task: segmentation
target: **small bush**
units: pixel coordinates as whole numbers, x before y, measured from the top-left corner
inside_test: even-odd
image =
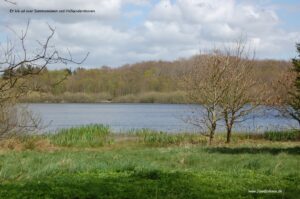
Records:
[[[75,146],[84,147],[92,147],[103,146],[104,144],[110,142],[108,138],[110,134],[110,130],[108,126],[103,125],[99,124],[94,124],[96,125],[88,125],[80,127],[60,130],[55,134],[51,135],[48,135],[49,138],[52,144],[63,146],[71,147]]]

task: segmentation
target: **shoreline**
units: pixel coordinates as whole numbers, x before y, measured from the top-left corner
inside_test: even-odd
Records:
[[[167,104],[182,104],[189,103],[185,99],[185,94],[181,91],[175,91],[173,92],[148,92],[133,94],[129,94],[117,96],[112,96],[107,93],[73,93],[67,92],[59,94],[32,92],[25,96],[20,99],[21,103],[147,103],[152,104],[150,103]]]

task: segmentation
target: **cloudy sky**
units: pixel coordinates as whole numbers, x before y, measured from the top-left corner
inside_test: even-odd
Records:
[[[128,63],[150,60],[173,60],[191,56],[203,50],[207,50],[214,46],[229,45],[242,36],[247,39],[248,43],[256,50],[256,57],[260,59],[268,58],[275,59],[289,59],[296,56],[295,43],[300,41],[300,0],[160,0],[38,0],[10,0],[18,4],[16,5],[0,0],[0,40],[2,44],[8,40],[14,40],[14,34],[11,29],[19,33],[26,27],[27,19],[31,20],[27,43],[28,49],[32,49],[36,40],[43,40],[50,33],[47,27],[47,23],[56,28],[56,32],[52,42],[62,53],[71,50],[73,57],[82,58],[86,52],[90,52],[88,60],[84,63],[84,67],[98,67],[105,65],[116,67]],[[10,13],[10,9],[43,9],[80,9],[95,10],[95,13],[83,13],[79,14],[61,13],[46,14],[38,13],[29,14],[19,13]]]

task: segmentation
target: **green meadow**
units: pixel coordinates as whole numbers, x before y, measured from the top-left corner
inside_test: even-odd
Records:
[[[83,198],[87,199],[98,198],[138,198],[168,198],[172,199],[183,198],[300,198],[300,151],[299,132],[294,131],[280,132],[270,132],[260,135],[235,134],[231,144],[224,144],[225,136],[221,134],[217,135],[212,145],[208,146],[206,138],[196,134],[183,133],[177,134],[169,134],[145,129],[117,134],[110,133],[109,127],[101,125],[91,125],[63,130],[54,134],[42,135],[29,135],[0,141],[0,198],[75,198]]]

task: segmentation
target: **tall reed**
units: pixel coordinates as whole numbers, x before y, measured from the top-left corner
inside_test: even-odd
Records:
[[[277,141],[295,141],[300,140],[300,131],[298,130],[287,130],[283,131],[267,131],[264,133],[264,137],[266,140]]]
[[[107,126],[100,124],[91,124],[93,125],[88,125],[80,127],[76,127],[67,129],[62,129],[57,132],[54,134],[48,135],[49,140],[50,138],[51,143],[59,146],[74,147],[72,146],[87,147],[92,147],[103,146],[104,144],[109,142],[110,128]]]

